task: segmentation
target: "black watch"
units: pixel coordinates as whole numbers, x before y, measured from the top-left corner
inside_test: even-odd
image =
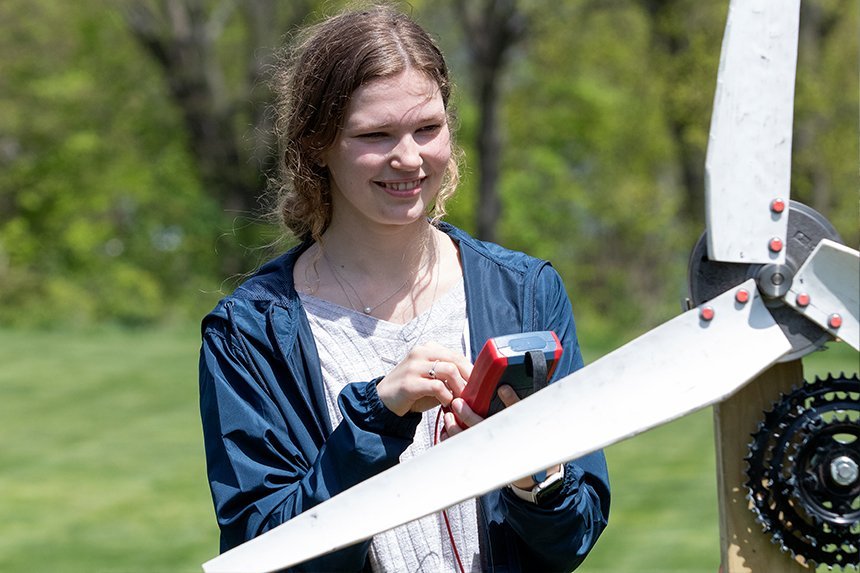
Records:
[[[531,478],[537,483],[529,490],[525,490],[517,487],[511,484],[509,486],[513,493],[519,498],[534,504],[539,505],[554,497],[562,489],[564,482],[564,465],[562,464],[559,471],[547,476],[545,471],[534,474]]]

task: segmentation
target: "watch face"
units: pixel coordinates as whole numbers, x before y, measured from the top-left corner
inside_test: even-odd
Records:
[[[550,483],[542,484],[538,484],[533,491],[536,504],[540,504],[545,503],[552,499],[554,499],[561,490],[564,483],[563,474],[559,472],[550,477],[555,478]]]

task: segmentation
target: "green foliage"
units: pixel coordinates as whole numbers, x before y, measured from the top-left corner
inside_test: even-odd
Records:
[[[555,8],[556,17],[535,22],[536,30],[529,38],[528,58],[512,76],[507,108],[509,148],[503,191],[506,203],[503,234],[507,243],[551,259],[571,286],[578,314],[610,315],[621,332],[645,323],[653,323],[670,313],[666,301],[677,302],[674,286],[680,282],[683,258],[678,256],[688,242],[678,215],[682,192],[671,173],[677,170],[659,82],[651,65],[649,20],[633,3],[616,3],[598,10],[585,3],[566,3]]]
[[[860,78],[857,73],[860,44],[857,28],[860,21],[860,3],[841,0],[818,0],[802,3],[801,17],[812,29],[800,34],[795,101],[795,133],[792,152],[793,166],[792,197],[822,212],[834,225],[847,245],[857,248],[860,243],[860,225],[858,221],[858,158],[860,154],[859,124],[857,111],[860,106]]]
[[[0,102],[0,134],[6,150],[0,172],[0,305],[0,323],[48,323],[111,319],[133,324],[159,319],[199,296],[188,289],[210,283],[217,267],[210,238],[220,216],[214,200],[202,191],[186,149],[182,125],[168,101],[157,70],[137,51],[116,12],[105,12],[103,8],[13,1],[3,4],[5,25],[17,32],[5,40],[4,52],[18,55],[0,61],[0,77],[7,78]]]
[[[134,324],[202,313],[246,272],[284,245],[276,241],[278,231],[250,213],[236,211],[202,181],[181,111],[175,106],[161,68],[136,43],[122,15],[128,1],[67,4],[38,0],[7,0],[0,5],[0,48],[7,56],[0,60],[0,323],[48,324],[110,320]],[[503,134],[505,141],[500,187],[504,208],[499,233],[501,243],[550,259],[566,279],[579,317],[606,330],[600,337],[637,332],[676,313],[684,292],[687,253],[703,229],[703,165],[727,2],[548,1],[520,0],[528,22],[528,37],[514,50],[503,80]],[[793,196],[828,216],[850,246],[858,245],[856,182],[858,82],[856,71],[858,4],[841,0],[804,1],[797,82]],[[472,231],[480,205],[476,204],[474,146],[478,113],[469,84],[472,77],[456,19],[449,3],[413,2],[415,16],[437,35],[453,69],[460,142],[467,152],[461,189],[450,205],[449,221]],[[246,151],[266,149],[251,128],[252,114],[265,104],[264,86],[244,82],[247,58],[264,62],[279,38],[265,35],[258,50],[249,50],[254,33],[238,7],[225,24],[217,48],[226,97],[237,109],[234,126],[245,135]],[[301,11],[325,4],[329,13],[343,2],[308,2],[291,3],[277,18],[301,22]]]
[[[600,337],[638,332],[677,313],[686,291],[686,269],[689,252],[704,229],[704,163],[721,44],[728,3],[688,0],[599,2],[586,0],[558,3],[530,0],[520,4],[529,17],[529,35],[506,71],[504,125],[506,141],[501,187],[504,209],[500,232],[502,243],[550,259],[564,276],[571,291],[577,315],[605,330]],[[856,180],[858,90],[856,69],[858,4],[833,0],[804,2],[797,81],[793,197],[817,209],[834,223],[848,245],[858,245]],[[475,112],[461,104],[464,142],[475,138]],[[481,205],[456,206],[470,218]],[[467,172],[465,199],[475,202]],[[460,78],[468,82],[468,69],[461,65]]]

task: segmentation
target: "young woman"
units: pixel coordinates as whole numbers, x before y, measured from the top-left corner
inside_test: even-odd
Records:
[[[555,330],[565,349],[554,377],[561,377],[582,366],[570,304],[559,276],[547,262],[478,241],[440,219],[457,182],[457,154],[452,139],[449,103],[451,87],[444,58],[430,37],[409,17],[387,5],[335,15],[310,29],[280,66],[276,79],[281,182],[278,215],[301,244],[263,267],[204,318],[200,371],[201,406],[209,477],[224,551],[250,539],[367,478],[431,447],[438,406],[452,409],[442,420],[444,436],[462,431],[453,413],[470,426],[482,421],[459,396],[469,378],[472,360],[489,337],[534,330]],[[536,502],[529,494],[536,484],[532,477],[448,509],[447,521],[434,514],[300,566],[307,571],[570,571],[582,561],[607,523],[610,485],[601,452],[547,470],[548,478],[562,485]],[[508,387],[499,393],[507,406],[518,399]]]

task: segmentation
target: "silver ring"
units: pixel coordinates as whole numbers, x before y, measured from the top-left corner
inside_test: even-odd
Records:
[[[436,360],[431,368],[429,369],[428,374],[430,379],[436,379],[436,373],[435,369],[439,362],[439,360]]]

